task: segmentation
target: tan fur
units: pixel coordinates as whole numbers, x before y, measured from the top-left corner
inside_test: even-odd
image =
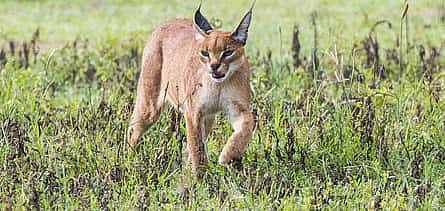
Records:
[[[187,149],[193,170],[198,173],[198,166],[206,165],[208,161],[205,149],[205,140],[210,132],[214,119],[215,114],[220,111],[226,112],[229,116],[234,132],[227,142],[219,157],[219,163],[226,166],[231,160],[240,158],[245,151],[247,146],[251,139],[254,123],[252,114],[250,110],[250,88],[249,79],[250,75],[248,62],[244,52],[243,45],[231,39],[231,33],[213,30],[197,40],[197,31],[192,20],[186,19],[175,19],[164,24],[153,33],[144,50],[142,69],[138,84],[136,102],[128,131],[128,142],[130,147],[134,147],[141,136],[158,118],[164,101],[168,101],[170,105],[182,112],[185,117],[187,133]],[[228,75],[223,82],[216,82],[211,76],[209,65],[220,61],[221,66],[217,73]],[[233,56],[221,59],[220,54],[229,48],[234,50]],[[208,51],[210,57],[204,57],[199,53],[204,50]]]

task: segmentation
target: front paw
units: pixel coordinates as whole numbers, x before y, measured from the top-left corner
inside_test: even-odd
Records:
[[[228,159],[221,155],[218,160],[219,164],[227,168],[228,167],[230,166],[238,170],[241,170],[243,167],[242,163],[242,159],[241,157],[232,159]]]
[[[135,137],[134,130],[134,128],[132,127],[130,127],[127,132],[127,142],[128,146],[127,144],[128,149],[133,150],[137,143],[137,137]]]
[[[230,159],[222,153],[219,157],[218,162],[219,164],[225,167],[228,167],[230,162]]]

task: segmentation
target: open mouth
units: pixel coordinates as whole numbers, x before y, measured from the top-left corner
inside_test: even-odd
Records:
[[[211,74],[212,76],[212,78],[216,79],[220,79],[224,78],[226,74],[224,73],[219,73],[216,72]]]

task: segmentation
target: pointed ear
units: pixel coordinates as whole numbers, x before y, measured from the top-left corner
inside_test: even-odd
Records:
[[[195,13],[194,18],[194,25],[197,30],[201,36],[201,38],[205,37],[209,31],[213,29],[211,25],[205,17],[200,13],[201,3]],[[199,35],[197,35],[197,38],[199,38]]]
[[[248,36],[248,31],[250,24],[252,16],[252,12],[253,4],[252,6],[248,12],[245,15],[236,29],[231,35],[232,39],[244,45],[246,44]]]

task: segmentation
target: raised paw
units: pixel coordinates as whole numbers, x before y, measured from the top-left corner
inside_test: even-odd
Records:
[[[218,162],[219,164],[225,167],[228,167],[230,162],[230,160],[225,156],[223,155],[225,154],[221,154],[219,157]]]

